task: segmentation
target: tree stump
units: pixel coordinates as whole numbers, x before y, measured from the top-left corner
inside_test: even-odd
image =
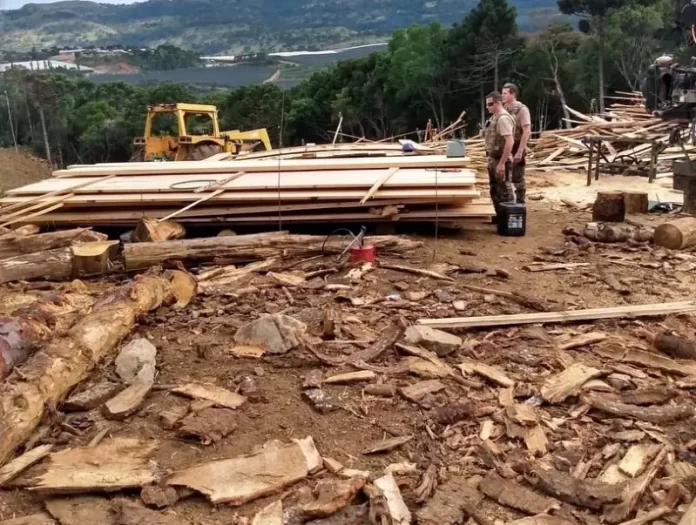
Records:
[[[76,244],[72,247],[72,251],[73,257],[72,262],[73,269],[72,276],[73,278],[92,275],[101,275],[106,274],[112,271],[115,265],[120,244],[119,241],[110,241],[106,240],[88,243]]]
[[[668,222],[657,227],[654,238],[657,245],[670,249],[682,249],[696,245],[696,218],[692,217],[685,217]]]
[[[624,191],[623,194],[625,206],[625,214],[640,214],[647,213],[649,204],[647,192],[628,191]]]
[[[618,191],[597,192],[598,194],[593,209],[593,221],[598,222],[623,222],[625,218],[626,210],[623,193]]]
[[[696,177],[692,177],[686,180],[683,188],[684,194],[684,203],[682,211],[687,214],[696,215]]]

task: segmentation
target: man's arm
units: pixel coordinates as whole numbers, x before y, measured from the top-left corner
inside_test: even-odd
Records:
[[[518,150],[517,149],[516,160],[521,160],[523,155],[526,150],[529,139],[531,135],[531,119],[529,111],[525,105],[520,112],[520,116],[519,120],[522,127],[522,133]]]

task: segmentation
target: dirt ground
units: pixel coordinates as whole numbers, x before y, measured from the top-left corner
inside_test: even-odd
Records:
[[[153,458],[163,478],[176,470],[206,461],[247,454],[265,442],[312,436],[321,454],[378,477],[387,465],[407,461],[417,464],[415,471],[396,476],[407,506],[415,513],[423,505],[416,502],[416,489],[429,465],[436,466],[440,488],[461,477],[473,486],[492,471],[530,488],[526,467],[541,458],[549,461],[560,471],[589,479],[599,476],[609,465],[618,463],[632,444],[650,444],[668,448],[666,463],[679,461],[695,467],[693,418],[658,425],[624,416],[609,416],[591,408],[576,394],[559,403],[546,403],[539,393],[544,382],[574,361],[598,368],[603,382],[593,387],[617,395],[648,389],[668,390],[674,398],[665,403],[694,406],[694,389],[678,388],[679,373],[623,362],[615,349],[655,351],[651,344],[635,332],[641,327],[656,333],[667,327],[692,340],[696,337],[696,317],[687,315],[648,319],[455,331],[464,341],[460,349],[442,359],[452,367],[469,358],[496,367],[515,383],[510,393],[516,403],[534,407],[547,441],[546,452],[535,455],[519,437],[511,437],[505,402],[506,388],[474,373],[466,378],[480,382],[480,389],[463,385],[450,376],[438,379],[447,387],[416,404],[401,397],[383,398],[364,394],[363,384],[323,386],[336,410],[319,414],[303,397],[302,384],[307,375],[319,369],[327,376],[355,369],[326,365],[305,349],[297,348],[284,355],[252,359],[233,356],[234,335],[241,326],[265,314],[282,312],[307,324],[309,335],[322,338],[324,313],[331,305],[340,308],[343,324],[342,339],[360,343],[320,342],[316,349],[331,357],[345,357],[367,346],[399,317],[411,325],[421,318],[482,316],[533,311],[505,297],[470,291],[462,283],[518,293],[544,301],[556,310],[589,308],[693,300],[696,283],[696,252],[672,253],[646,245],[595,245],[586,250],[567,242],[561,230],[568,225],[581,226],[591,220],[590,212],[572,209],[560,203],[562,197],[584,202],[588,190],[576,183],[550,186],[550,176],[533,176],[529,194],[544,196],[529,203],[528,234],[522,238],[500,237],[489,224],[458,232],[440,231],[437,239],[420,233],[410,236],[424,243],[420,250],[389,262],[450,272],[453,283],[381,268],[367,274],[348,291],[269,287],[244,297],[200,295],[182,312],[167,307],[143,318],[130,339],[145,337],[157,347],[157,390],[150,393],[142,410],[124,422],[105,421],[99,409],[63,415],[62,421],[80,429],[76,436],[65,432],[57,422],[47,440],[60,448],[85,445],[108,424],[110,437],[153,438],[160,444]],[[161,427],[159,416],[164,410],[187,405],[189,400],[169,393],[166,386],[190,382],[209,383],[238,392],[250,379],[260,391],[235,413],[236,431],[207,447]],[[237,507],[210,504],[202,495],[193,494],[159,513],[195,525],[243,524],[261,507],[279,498],[275,495]],[[637,509],[652,510],[675,482],[684,490],[675,511],[662,516],[658,522],[675,524],[694,493],[693,477],[669,483],[664,470],[639,499]],[[0,491],[0,520],[44,511],[43,498],[24,489]],[[397,371],[404,356],[392,348],[376,361],[378,381],[402,388],[426,379]],[[596,525],[602,512],[564,501],[552,513],[569,523]],[[479,508],[492,523],[505,523],[529,514],[487,498]],[[71,283],[26,283],[0,288],[0,295],[42,294],[71,289]],[[281,495],[286,509],[298,505],[304,490],[333,475],[325,470],[294,485]],[[366,447],[394,435],[414,437],[406,444],[384,454],[364,455]],[[608,337],[597,344],[559,351],[559,346],[575,335],[595,331]],[[530,273],[522,268],[533,262],[589,263],[580,269]],[[95,297],[121,283],[116,278],[105,281],[84,281]],[[78,391],[114,374],[113,362],[106,362]],[[369,522],[367,518],[336,518],[310,522],[319,525],[355,525]],[[467,404],[467,413],[443,423],[439,410]],[[607,272],[619,279],[628,291],[620,293],[606,283]],[[607,184],[643,182],[613,178],[592,187],[591,192]],[[345,271],[326,276],[327,282],[346,283]],[[118,494],[139,502],[138,490]],[[314,260],[296,269],[313,270],[318,264]],[[429,292],[415,298],[411,292]],[[662,408],[657,402],[646,409]]]
[[[46,161],[35,156],[28,150],[20,148],[18,153],[12,148],[0,148],[0,195],[10,189],[30,184],[44,179],[50,177],[52,172],[49,165]]]

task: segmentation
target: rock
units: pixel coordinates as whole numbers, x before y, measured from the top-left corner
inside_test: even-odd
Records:
[[[142,488],[140,496],[145,505],[161,509],[175,504],[179,500],[179,496],[175,488],[169,486],[149,485]]]
[[[462,340],[456,336],[443,331],[424,326],[415,325],[408,328],[405,333],[405,340],[407,343],[419,345],[425,348],[436,352],[438,356],[446,356],[459,349],[462,344]]]
[[[116,368],[116,372],[121,379],[129,384],[134,382],[139,372],[145,367],[152,367],[153,375],[155,370],[156,348],[146,339],[140,338],[133,340],[122,349],[115,361]]]
[[[236,236],[237,234],[233,230],[229,229],[224,229],[217,234],[217,237],[227,237]]]
[[[344,465],[338,461],[330,457],[322,457],[323,461],[324,467],[328,469],[331,472],[335,474],[339,472],[344,469]]]
[[[102,381],[83,391],[69,397],[62,405],[63,410],[68,411],[87,411],[96,408],[121,392],[125,387],[124,385],[110,382],[111,381]]]
[[[305,390],[302,394],[303,398],[308,401],[311,406],[319,413],[324,414],[334,411],[337,407],[332,403],[330,399],[322,389],[318,388],[311,388]]]
[[[188,405],[176,405],[170,409],[164,410],[157,415],[161,426],[167,430],[173,430],[179,422],[186,416],[189,410]]]
[[[456,311],[465,311],[467,308],[468,303],[464,301],[459,300],[453,302],[453,306]]]
[[[261,391],[256,380],[252,376],[244,375],[239,385],[239,391],[243,396],[247,397],[250,401],[254,402],[262,400],[263,396]]]
[[[237,345],[262,345],[269,354],[283,354],[299,345],[307,328],[305,324],[291,317],[281,314],[274,314],[260,318],[245,325],[238,330],[234,338]]]

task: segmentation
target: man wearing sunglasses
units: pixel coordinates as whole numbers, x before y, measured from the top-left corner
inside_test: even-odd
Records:
[[[508,83],[503,86],[502,94],[505,108],[515,119],[515,127],[513,151],[512,183],[515,190],[516,202],[524,205],[526,198],[525,170],[527,145],[531,134],[531,119],[529,110],[527,106],[517,100],[519,90],[515,84]]]
[[[500,204],[506,202],[514,202],[514,196],[511,183],[512,167],[511,159],[514,142],[515,120],[503,107],[503,96],[495,90],[486,97],[486,106],[491,115],[484,132],[484,137],[490,186],[490,194],[497,213]]]

